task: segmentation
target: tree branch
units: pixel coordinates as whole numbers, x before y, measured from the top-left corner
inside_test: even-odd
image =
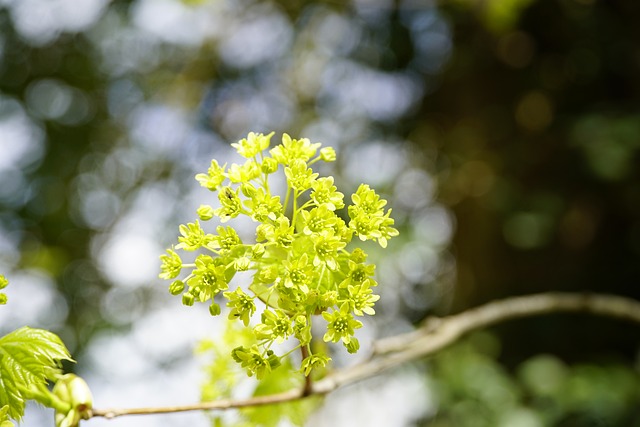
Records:
[[[301,399],[313,395],[324,395],[346,385],[377,375],[390,368],[434,354],[454,343],[467,333],[512,319],[561,312],[577,312],[626,320],[640,324],[640,302],[620,296],[596,294],[546,293],[510,298],[491,302],[455,315],[429,319],[417,330],[404,334],[378,340],[373,344],[373,352],[369,360],[355,366],[336,371],[318,382],[306,384],[304,389],[295,389],[276,394],[236,400],[231,399],[172,407],[93,410],[92,416],[110,418],[124,415],[168,413],[201,410],[218,410],[275,404]]]

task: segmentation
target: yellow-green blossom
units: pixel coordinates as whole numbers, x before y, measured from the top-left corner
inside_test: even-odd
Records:
[[[196,179],[200,184],[202,186],[212,191],[218,190],[218,188],[226,178],[225,172],[226,164],[224,166],[220,167],[217,161],[213,159],[207,173],[205,174],[201,173],[196,175]]]
[[[373,294],[375,265],[366,263],[366,253],[360,248],[350,250],[348,246],[355,234],[360,240],[373,240],[385,248],[389,239],[398,234],[386,201],[364,183],[348,199],[353,203],[345,210],[345,195],[338,190],[332,176],[322,177],[312,167],[319,161],[331,162],[336,160],[335,150],[304,138],[294,139],[284,133],[281,143],[269,149],[273,134],[249,133],[247,137],[231,144],[244,159],[242,163],[221,166],[214,159],[206,173],[197,174],[196,179],[202,186],[218,193],[217,199],[201,205],[196,212],[199,220],[226,223],[243,216],[255,222],[255,242],[243,242],[233,225],[217,225],[215,234],[206,233],[198,220],[179,227],[178,244],[161,256],[161,278],[172,281],[169,290],[172,295],[182,295],[182,303],[188,306],[208,302],[210,315],[219,315],[222,309],[216,296],[220,294],[227,300],[226,309],[230,321],[239,320],[247,329],[252,321],[257,323],[250,329],[254,342],[239,342],[231,355],[250,374],[262,378],[280,364],[280,357],[271,349],[274,343],[292,339],[308,351],[299,368],[307,376],[314,369],[324,367],[331,359],[323,352],[311,354],[313,331],[320,325],[312,320],[320,315],[326,320],[325,341],[342,342],[349,352],[358,351],[359,343],[353,334],[363,324],[354,317],[375,314],[374,306],[380,296]],[[226,292],[235,276],[251,277],[249,287],[241,286]],[[179,250],[206,252],[197,254],[193,265],[182,261]],[[251,317],[258,309],[258,302],[264,305],[259,322]],[[277,173],[283,174],[277,182],[286,188],[275,187],[270,183]]]
[[[269,147],[271,138],[275,134],[272,132],[267,135],[259,134],[252,132],[250,132],[246,138],[240,140],[236,143],[230,145],[235,148],[240,155],[246,158],[252,158]]]

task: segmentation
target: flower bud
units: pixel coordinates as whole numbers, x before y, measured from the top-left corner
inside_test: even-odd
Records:
[[[169,292],[173,295],[177,295],[183,292],[185,288],[185,286],[184,282],[180,280],[175,280],[177,281],[172,282],[170,286],[169,287]]]
[[[216,304],[217,303],[212,303],[209,307],[209,311],[211,316],[216,316],[220,314],[221,313],[221,309],[220,305]]]
[[[346,348],[349,353],[352,354],[356,353],[359,349],[360,345],[359,346],[359,342],[356,338],[352,337],[351,338],[348,343],[343,343],[345,348]]]
[[[195,297],[192,293],[188,292],[185,292],[182,297],[182,303],[187,306],[193,306],[195,301]]]
[[[325,147],[320,150],[320,157],[323,161],[328,162],[332,162],[336,160],[336,154],[335,150],[331,147]]]
[[[196,212],[200,219],[204,221],[210,220],[214,215],[214,210],[211,206],[207,205],[200,205]]]
[[[330,292],[325,292],[320,295],[320,306],[324,308],[327,308],[333,306],[337,301],[338,295],[336,291],[328,291]]]
[[[253,198],[257,192],[256,188],[250,183],[246,182],[241,184],[240,188],[242,192],[245,196],[249,198]]]
[[[251,262],[251,261],[247,256],[243,256],[238,258],[234,261],[234,269],[237,271],[245,271],[249,269]]]
[[[267,158],[263,159],[261,167],[261,171],[266,174],[270,174],[276,172],[278,168],[278,163],[274,158],[270,157],[265,157]]]
[[[90,389],[83,379],[73,374],[65,374],[58,379],[52,391],[53,395],[59,400],[69,405],[67,412],[60,412],[56,409],[55,420],[57,427],[67,426],[71,427],[78,426],[80,419],[89,419],[91,416],[91,411],[93,404],[93,398]]]
[[[259,243],[252,246],[252,254],[255,259],[257,259],[261,258],[264,254],[266,250],[264,245]]]

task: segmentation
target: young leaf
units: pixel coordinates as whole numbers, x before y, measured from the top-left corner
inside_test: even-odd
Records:
[[[60,360],[72,360],[68,351],[58,336],[45,330],[22,327],[0,338],[0,406],[9,405],[8,414],[12,419],[20,420],[24,413],[25,401],[33,397],[31,390],[40,389],[46,385],[47,381],[54,381],[61,372],[60,365]]]

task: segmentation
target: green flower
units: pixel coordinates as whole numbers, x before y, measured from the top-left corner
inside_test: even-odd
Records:
[[[318,173],[314,173],[312,169],[308,167],[307,163],[303,160],[299,159],[295,159],[291,161],[290,166],[285,167],[285,174],[287,178],[287,182],[289,186],[299,193],[301,193],[312,187],[312,186],[319,174]]]
[[[237,271],[248,271],[251,266],[251,260],[249,257],[245,256],[240,256],[233,261],[233,268]]]
[[[384,206],[387,204],[387,200],[381,199],[367,184],[361,184],[355,193],[351,196],[354,205],[350,206],[349,211],[354,210],[365,213],[369,215],[382,215]]]
[[[179,255],[175,251],[171,249],[166,249],[167,254],[160,255],[161,263],[161,271],[162,271],[159,275],[160,278],[167,280],[173,279],[177,277],[180,273],[182,268],[182,261]]]
[[[261,269],[257,270],[253,277],[253,282],[256,284],[269,284],[274,282],[278,277],[279,273],[277,265],[269,265],[259,268]]]
[[[220,264],[220,258],[214,259],[207,255],[199,255],[195,261],[196,268],[193,270],[192,275],[186,282],[190,287],[189,293],[193,294],[197,301],[204,302],[212,298],[219,292],[228,288],[228,284],[225,277],[225,266]]]
[[[212,191],[218,190],[218,188],[226,178],[224,169],[226,168],[226,163],[224,166],[220,167],[215,159],[212,160],[209,168],[207,174],[201,173],[196,175],[196,179],[200,184],[202,186]]]
[[[246,369],[249,376],[256,375],[256,378],[260,380],[271,371],[272,367],[279,365],[279,360],[272,351],[268,351],[266,357],[261,354],[257,346],[254,346],[247,348],[243,346],[238,347],[232,350],[232,356],[235,361],[241,364],[242,367]]]
[[[254,329],[254,333],[257,339],[277,340],[280,344],[293,333],[292,320],[284,311],[279,309],[273,310],[268,310],[268,309],[263,312],[261,317],[262,323],[257,325]]]
[[[359,285],[348,285],[349,299],[349,303],[352,310],[357,316],[362,316],[365,314],[372,315],[376,314],[373,308],[375,302],[379,300],[379,295],[373,294],[370,288],[369,279],[360,284]]]
[[[271,138],[275,134],[272,132],[267,135],[259,134],[250,131],[247,138],[239,140],[237,143],[232,143],[231,146],[235,148],[240,155],[246,158],[252,158],[269,147]]]
[[[313,242],[315,254],[313,264],[317,267],[324,264],[331,270],[336,270],[338,267],[337,256],[337,252],[345,247],[346,243],[342,241],[341,237],[334,235],[333,229],[328,229],[311,236]]]
[[[382,217],[378,227],[380,235],[377,240],[381,247],[386,248],[388,239],[396,236],[399,234],[398,230],[390,226],[394,225],[394,219],[390,218],[391,210],[390,208],[383,218]]]
[[[220,218],[222,222],[227,222],[229,219],[237,217],[242,211],[242,205],[238,194],[238,190],[234,191],[231,187],[227,186],[220,189],[218,196],[221,206],[221,207],[215,210],[214,214]]]
[[[220,253],[223,254],[233,249],[242,244],[242,242],[236,231],[233,227],[229,226],[218,226],[216,230],[218,234],[211,237],[208,247],[212,249],[220,249]]]
[[[308,257],[307,253],[303,253],[300,257],[296,257],[290,261],[286,260],[282,261],[284,268],[284,286],[288,288],[296,287],[299,288],[305,292],[315,276],[314,270],[314,266],[308,262]]]
[[[264,189],[260,188],[251,197],[251,199],[246,201],[245,204],[250,210],[252,219],[259,222],[266,222],[269,220],[274,221],[283,214],[283,207],[280,201],[280,196],[272,196],[266,193]]]
[[[241,288],[237,288],[234,292],[226,292],[223,294],[229,301],[226,305],[232,309],[227,317],[230,319],[241,319],[246,327],[248,325],[251,317],[256,310],[256,307],[251,296],[247,295]]]
[[[375,286],[378,284],[370,277],[373,277],[375,269],[375,264],[364,264],[364,258],[361,262],[356,262],[352,260],[348,260],[347,263],[349,270],[344,280],[340,283],[339,287],[344,288],[353,285],[360,285],[365,281],[369,281],[370,286]]]
[[[256,239],[258,242],[267,241],[276,245],[282,248],[289,248],[294,240],[294,231],[290,224],[289,220],[286,216],[281,216],[275,221],[275,225],[269,224],[260,224],[256,229]]]
[[[189,223],[186,225],[180,225],[179,230],[181,234],[178,238],[179,243],[176,247],[176,249],[183,249],[189,251],[194,251],[208,244],[211,240],[212,236],[204,232],[197,220],[193,223]]]
[[[312,339],[311,326],[312,325],[308,324],[306,316],[299,315],[295,317],[293,326],[294,332],[295,337],[299,340],[301,345],[304,346],[310,343]]]
[[[343,303],[341,306],[339,311],[325,312],[322,313],[323,318],[328,322],[327,331],[324,335],[323,340],[326,342],[337,342],[341,340],[346,344],[355,339],[353,336],[356,329],[362,328],[362,323],[354,318],[350,312],[348,303]]]
[[[330,360],[332,359],[325,354],[318,353],[311,355],[306,358],[302,361],[300,371],[304,373],[305,376],[309,376],[312,370],[316,368],[324,368]]]
[[[285,165],[289,165],[296,159],[302,160],[306,162],[314,156],[321,144],[317,143],[313,144],[308,139],[304,138],[299,140],[292,139],[286,132],[282,137],[282,144],[279,145],[270,150],[270,154],[279,163]]]
[[[237,183],[248,182],[260,176],[261,172],[262,172],[259,165],[253,159],[249,159],[242,165],[232,164],[227,173],[227,175],[232,183]]]
[[[300,211],[301,217],[302,232],[306,235],[318,234],[329,228],[335,229],[338,223],[339,218],[325,205],[320,206],[309,211],[305,210]]]
[[[362,212],[350,221],[349,226],[358,236],[362,241],[369,240],[374,240],[378,242],[382,248],[386,248],[388,240],[390,238],[398,235],[398,230],[392,227],[394,220],[389,217],[390,211],[389,211],[383,216],[369,216]]]
[[[344,194],[337,191],[337,187],[333,185],[334,181],[334,177],[322,177],[313,182],[312,187],[313,190],[310,195],[311,198],[317,206],[323,206],[332,211],[343,208],[344,204],[343,200]]]

